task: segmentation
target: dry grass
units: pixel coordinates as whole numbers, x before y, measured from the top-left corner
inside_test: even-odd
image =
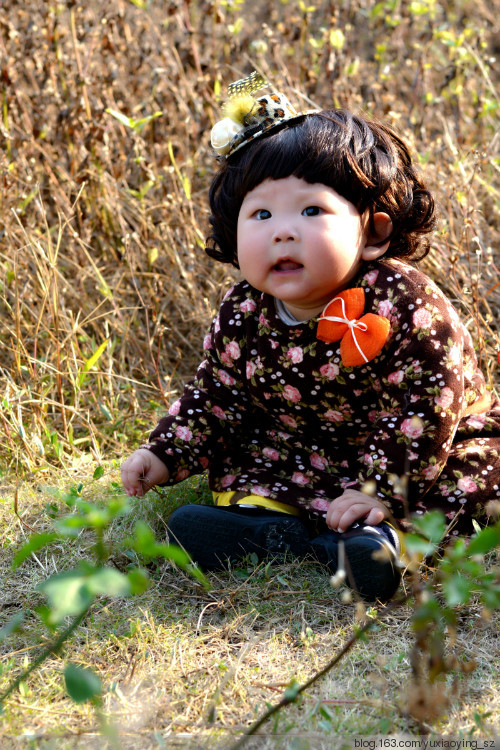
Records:
[[[205,258],[202,248],[207,229],[207,191],[214,165],[207,134],[219,113],[218,88],[257,67],[298,105],[357,107],[393,122],[415,147],[439,204],[440,220],[433,253],[424,265],[455,301],[468,323],[491,387],[498,385],[500,154],[498,111],[499,0],[316,2],[228,2],[124,0],[8,3],[0,7],[1,90],[0,373],[0,495],[2,499],[2,619],[34,605],[33,584],[88,554],[88,539],[50,549],[12,575],[9,560],[31,527],[39,531],[50,526],[47,485],[65,487],[82,481],[86,497],[105,498],[119,458],[137,445],[196,365],[203,333],[234,272]],[[354,610],[326,588],[324,576],[305,565],[258,570],[244,581],[236,571],[214,578],[209,595],[167,566],[158,570],[155,587],[136,601],[99,603],[64,655],[101,673],[107,691],[105,702],[119,728],[123,748],[220,747],[280,695],[290,678],[304,680],[326,662],[351,631]],[[409,674],[410,608],[405,606],[278,721],[273,738],[258,740],[258,747],[307,747],[331,747],[331,735],[374,734],[419,729],[408,715],[409,700],[403,689]],[[54,658],[9,702],[4,716],[2,747],[73,748],[104,747],[93,713],[70,702],[61,688],[61,658]],[[474,609],[463,611],[456,654],[473,654],[479,665],[469,678],[459,672],[461,691],[440,718],[426,720],[437,732],[492,737],[498,722],[498,623],[483,621]],[[42,639],[41,623],[31,615],[22,632],[4,643],[2,683],[17,672]],[[160,534],[167,509],[184,498],[174,492],[139,504],[136,515],[149,517]],[[99,483],[89,481],[97,462],[106,465],[110,474]],[[17,491],[24,528],[11,511]],[[130,117],[130,128],[117,121],[108,108]],[[126,524],[113,529],[118,536],[126,534]],[[141,127],[139,120],[161,113]]]

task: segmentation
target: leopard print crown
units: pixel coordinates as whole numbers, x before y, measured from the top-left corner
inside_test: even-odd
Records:
[[[309,110],[305,112],[297,112],[284,94],[278,92],[254,98],[252,93],[266,85],[265,80],[255,70],[251,75],[235,82],[228,87],[228,100],[224,106],[223,112],[226,116],[215,124],[211,132],[211,144],[218,155],[228,158],[233,153],[268,131],[317,110]]]

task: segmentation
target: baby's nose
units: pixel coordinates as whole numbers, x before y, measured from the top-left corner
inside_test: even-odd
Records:
[[[273,243],[286,242],[290,242],[297,241],[298,237],[298,233],[293,227],[285,225],[276,228],[273,234]]]

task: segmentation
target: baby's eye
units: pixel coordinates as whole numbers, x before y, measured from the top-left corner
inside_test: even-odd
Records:
[[[302,211],[303,215],[308,216],[316,216],[320,214],[321,212],[321,208],[317,206],[308,206]]]
[[[266,209],[260,209],[255,212],[255,216],[258,220],[262,220],[269,219],[271,216],[271,212]]]

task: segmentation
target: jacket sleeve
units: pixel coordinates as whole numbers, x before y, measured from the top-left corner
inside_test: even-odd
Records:
[[[461,324],[456,313],[446,299],[427,287],[408,301],[400,298],[399,305],[391,310],[393,329],[396,333],[388,350],[387,357],[372,384],[378,392],[378,407],[369,415],[374,427],[360,451],[360,468],[355,489],[375,491],[377,496],[387,504],[396,518],[401,518],[409,511],[416,511],[421,499],[437,481],[446,463],[459,421],[469,404],[478,397],[478,370],[469,334]],[[468,388],[473,379],[475,387]]]
[[[204,341],[204,358],[199,366],[195,377],[187,383],[181,396],[170,408],[168,414],[162,418],[149,437],[149,443],[144,445],[164,462],[169,471],[170,477],[167,484],[174,484],[194,474],[200,474],[215,461],[223,461],[228,452],[228,447],[234,440],[248,402],[245,379],[241,372],[246,359],[244,335],[236,333],[242,329],[228,324],[235,319],[234,310],[235,301],[231,297],[231,290],[226,297]]]

